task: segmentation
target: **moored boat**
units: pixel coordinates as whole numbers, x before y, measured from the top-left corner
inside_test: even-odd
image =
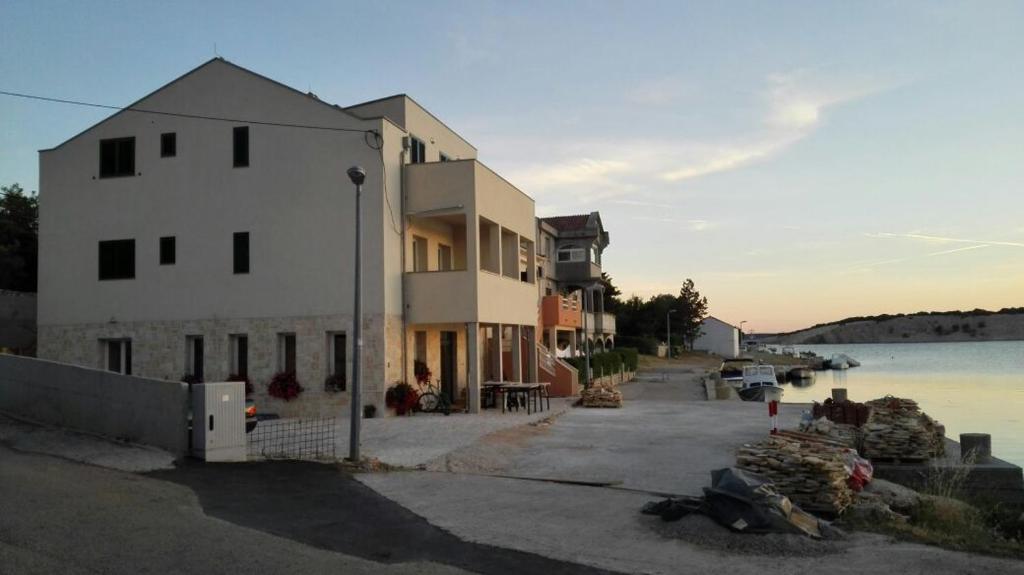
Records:
[[[770,365],[751,365],[743,368],[742,386],[738,392],[741,398],[746,401],[780,401],[783,394],[783,389],[777,382],[775,368]]]

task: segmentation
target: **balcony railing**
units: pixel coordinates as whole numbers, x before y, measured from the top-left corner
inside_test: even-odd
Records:
[[[616,334],[616,319],[614,314],[606,313],[590,313],[589,311],[586,315],[586,327],[587,333]]]

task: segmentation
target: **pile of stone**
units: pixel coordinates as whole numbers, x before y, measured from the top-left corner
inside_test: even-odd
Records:
[[[862,451],[864,456],[872,459],[900,461],[920,461],[942,455],[944,451],[944,427],[920,410],[917,403],[910,399],[887,396],[866,403],[872,409],[867,423],[863,426]]]
[[[837,423],[824,417],[822,417],[800,426],[801,431],[841,444],[849,448],[857,449],[860,445],[860,435],[856,426],[849,424]]]
[[[744,445],[737,451],[737,467],[759,475],[771,481],[781,493],[785,495],[795,504],[808,511],[840,514],[853,500],[853,493],[847,482],[849,474],[844,463],[844,449],[815,441],[803,441],[789,437],[775,436],[757,443]]]
[[[603,386],[595,385],[581,391],[581,403],[583,407],[604,408],[617,408],[622,406],[622,393],[612,386]]]

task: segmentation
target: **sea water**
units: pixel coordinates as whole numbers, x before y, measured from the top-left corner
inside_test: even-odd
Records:
[[[794,347],[799,351],[812,351],[827,359],[837,353],[845,353],[862,364],[858,368],[817,372],[814,384],[806,388],[785,384],[784,402],[799,403],[823,400],[831,395],[831,387],[846,387],[850,401],[865,401],[889,395],[914,399],[926,413],[945,425],[947,437],[958,440],[961,433],[987,433],[991,435],[993,456],[1024,466],[1024,341],[996,342],[802,345]]]

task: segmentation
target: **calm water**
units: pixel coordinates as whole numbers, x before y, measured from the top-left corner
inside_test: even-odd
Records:
[[[786,383],[784,402],[822,401],[830,396],[832,387],[847,387],[850,400],[863,401],[889,395],[915,399],[924,411],[945,425],[949,438],[958,439],[960,433],[979,432],[991,434],[994,456],[1024,466],[1024,341],[998,342],[810,345],[794,347],[800,351],[812,351],[826,358],[835,353],[844,353],[861,362],[862,366],[844,371],[817,372],[814,384],[803,389]]]

